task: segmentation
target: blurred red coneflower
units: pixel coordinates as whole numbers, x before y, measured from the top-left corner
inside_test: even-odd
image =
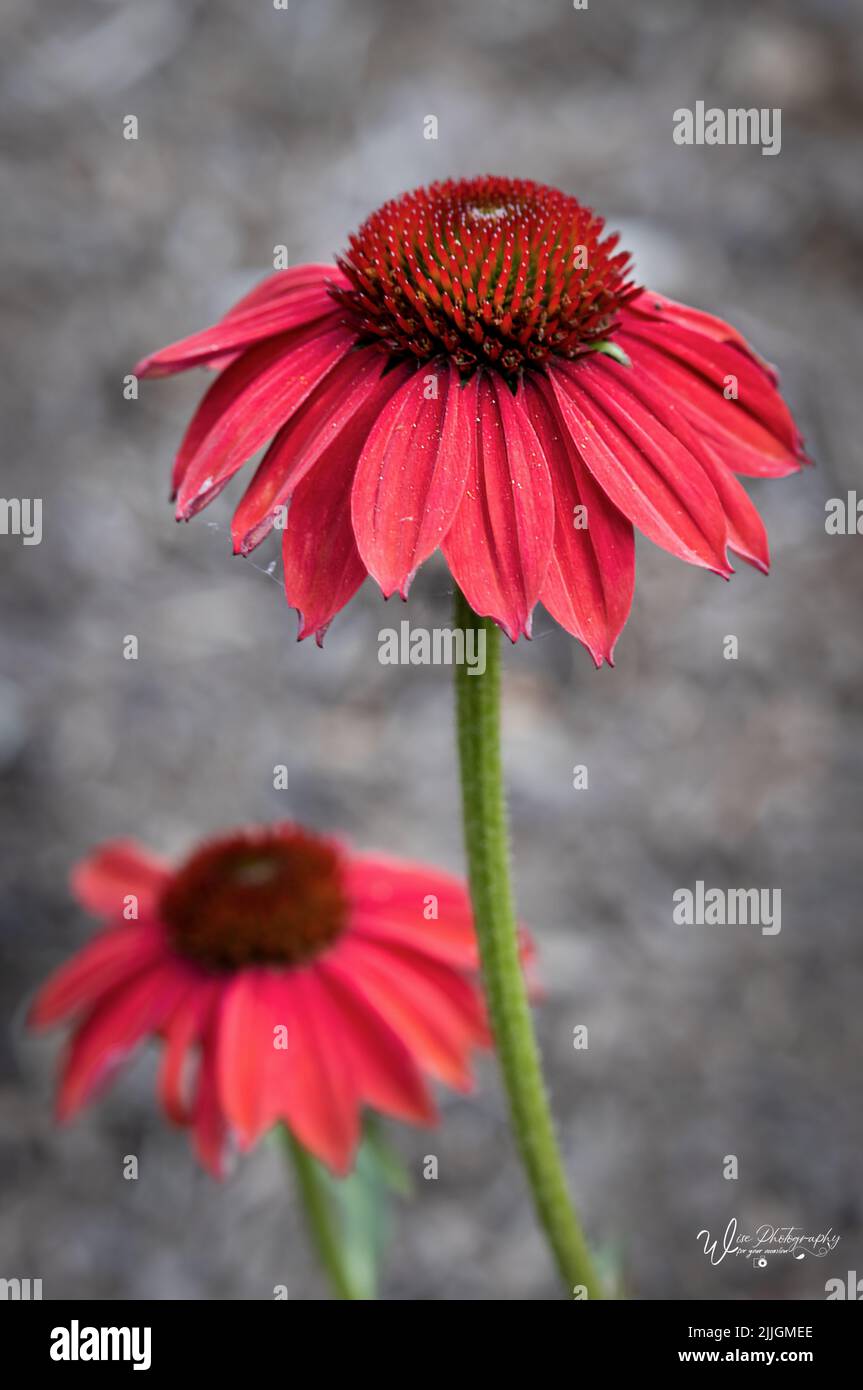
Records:
[[[483,177],[431,185],[387,203],[366,221],[337,265],[305,265],[270,275],[214,326],[145,359],[135,371],[157,377],[205,364],[220,371],[190,423],[173,468],[178,518],[187,520],[217,496],[244,462],[270,444],[232,520],[235,552],[251,552],[290,504],[282,543],[287,600],[300,612],[300,637],[318,637],[370,574],[386,596],[407,593],[417,568],[440,546],[456,583],[475,612],[496,621],[512,640],[529,633],[537,601],[588,648],[597,666],[608,660],[630,610],[634,583],[634,527],[679,558],[727,576],[729,549],[765,572],[769,562],[765,526],[735,474],[779,478],[806,463],[799,434],[777,390],[777,375],[727,323],[635,286],[616,236],[604,236],[604,220],[563,192],[525,180]]]
[[[58,1117],[68,1120],[106,1085],[140,1042],[154,1034],[164,1041],[158,1092],[170,1119],[191,1128],[198,1157],[215,1175],[221,1175],[229,1135],[245,1150],[275,1123],[283,1120],[295,1138],[339,1175],[350,1169],[359,1138],[362,1106],[421,1125],[434,1124],[437,1114],[425,1080],[430,1076],[462,1092],[471,1089],[471,1050],[490,1043],[484,1012],[474,981],[477,959],[470,904],[461,882],[431,867],[376,855],[351,853],[340,843],[288,823],[240,831],[205,843],[174,870],[129,840],[106,844],[75,868],[72,887],[81,903],[108,926],[46,982],[33,1004],[29,1024],[40,1029],[74,1017],[75,1028],[62,1069],[58,1098]],[[194,1053],[199,1057],[194,1081],[185,1076]]]

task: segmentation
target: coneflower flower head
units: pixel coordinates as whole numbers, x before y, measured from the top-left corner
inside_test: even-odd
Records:
[[[425,364],[445,355],[467,377],[481,365],[492,365],[515,384],[525,367],[538,366],[555,356],[570,360],[594,348],[618,325],[618,310],[637,291],[628,276],[629,253],[616,251],[618,236],[604,236],[604,220],[566,194],[528,181],[489,177],[432,185],[383,205],[350,240],[348,252],[338,262],[352,289],[333,289],[334,297],[346,307],[360,337],[376,343],[390,358],[408,357]]]
[[[470,1090],[472,1052],[491,1041],[476,983],[477,951],[469,899],[461,882],[437,869],[384,856],[354,853],[340,842],[289,823],[238,830],[203,843],[173,868],[132,842],[110,842],[78,865],[72,879],[77,898],[103,922],[103,929],[41,987],[31,1010],[30,1024],[41,1029],[69,1019],[74,1025],[58,1088],[58,1117],[66,1121],[98,1094],[141,1043],[151,1036],[163,1043],[158,1093],[172,1121],[190,1128],[197,1155],[207,1168],[221,1175],[229,1139],[248,1150],[271,1126],[284,1121],[301,1143],[339,1174],[349,1170],[359,1141],[364,1107],[416,1124],[434,1124],[437,1113],[426,1080],[432,1077],[462,1091]]]
[[[678,558],[729,577],[729,550],[765,572],[769,563],[766,529],[736,475],[781,477],[806,463],[800,436],[778,391],[776,374],[729,324],[636,286],[628,257],[591,209],[557,190],[525,180],[485,177],[436,184],[393,200],[367,218],[336,265],[304,265],[269,277],[214,326],[144,360],[139,375],[159,376],[206,364],[219,372],[186,432],[173,469],[178,518],[187,520],[214,499],[252,454],[269,445],[232,519],[234,549],[245,554],[286,519],[282,547],[286,596],[300,614],[300,638],[314,633],[320,643],[330,622],[369,575],[388,596],[406,595],[418,567],[438,548],[473,611],[494,619],[513,640],[529,634],[537,602],[588,648],[597,666],[609,660],[631,607],[634,582],[634,527]]]

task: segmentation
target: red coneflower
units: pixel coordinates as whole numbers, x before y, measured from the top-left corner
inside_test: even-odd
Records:
[[[531,181],[484,177],[432,185],[389,202],[367,219],[336,266],[307,265],[273,274],[236,305],[220,323],[142,361],[137,374],[157,377],[205,364],[220,370],[186,432],[173,471],[179,518],[187,520],[211,501],[256,450],[268,448],[233,517],[234,551],[249,553],[290,505],[283,541],[285,591],[300,614],[300,637],[323,632],[369,574],[387,596],[406,595],[416,569],[439,547],[473,611],[494,619],[513,640],[529,632],[537,601],[589,649],[597,665],[608,659],[630,610],[634,580],[633,526],[674,555],[728,576],[728,549],[765,571],[769,554],[763,524],[735,474],[778,478],[806,462],[799,434],[778,392],[776,375],[727,323],[634,286],[616,236],[603,236],[604,221],[569,195]]]
[[[470,903],[460,882],[434,868],[375,855],[349,853],[339,842],[286,823],[269,828],[245,830],[205,843],[173,871],[132,842],[110,842],[79,865],[72,881],[77,898],[108,927],[52,976],[37,995],[30,1025],[44,1028],[72,1016],[77,1022],[61,1075],[58,1116],[67,1120],[98,1092],[142,1039],[155,1034],[165,1041],[158,1090],[169,1118],[191,1126],[198,1157],[219,1175],[229,1134],[246,1150],[280,1119],[308,1150],[342,1175],[353,1163],[363,1106],[413,1123],[432,1124],[437,1119],[424,1074],[463,1092],[471,1088],[470,1051],[489,1042],[483,1009],[473,979],[477,962]],[[193,1087],[183,1086],[192,1053],[200,1055]]]

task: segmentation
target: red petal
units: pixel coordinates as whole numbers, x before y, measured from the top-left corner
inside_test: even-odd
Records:
[[[471,1090],[472,1081],[468,1064],[470,1049],[486,1043],[488,1038],[477,996],[469,984],[453,971],[413,952],[371,943],[353,935],[342,943],[338,956],[339,967],[350,974],[355,987],[394,1029],[424,1070],[458,1090]]]
[[[351,519],[351,488],[357,461],[366,435],[379,409],[400,382],[400,369],[383,377],[375,394],[358,410],[305,478],[299,483],[291,501],[283,544],[283,567],[285,591],[288,602],[299,611],[299,639],[315,633],[319,644],[332,617],[350,600],[367,575],[356,546]]]
[[[718,317],[644,289],[640,294],[628,301],[621,314],[623,322],[630,312],[654,322],[671,322],[692,329],[717,341],[734,343],[745,351],[767,371],[772,372],[772,368],[757,355],[740,332],[731,325]]]
[[[634,589],[635,560],[633,526],[612,504],[583,463],[555,407],[554,396],[543,377],[526,384],[525,396],[534,426],[549,465],[555,499],[555,529],[552,556],[540,600],[556,620],[586,646],[598,668],[606,660],[612,665],[614,645],[629,615]],[[576,527],[575,507],[585,508],[587,526]]]
[[[515,400],[506,385],[484,374],[478,383],[476,441],[471,457],[464,497],[442,548],[452,574],[472,608],[480,615],[492,617],[514,642],[522,632],[529,636],[531,613],[541,591],[549,563],[554,531],[553,495],[548,468],[527,415],[522,391]]]
[[[277,308],[280,302],[286,305],[299,295],[325,291],[328,284],[348,287],[349,283],[337,267],[323,264],[309,264],[274,273],[263,280],[237,302],[223,317],[221,323],[236,317],[244,317],[254,310],[268,310]],[[213,369],[225,367],[239,355],[234,352],[229,352],[209,360],[207,366]],[[330,298],[330,312],[337,313],[337,307]],[[147,358],[140,366],[145,367],[154,358]],[[140,374],[140,368],[135,370]]]
[[[333,367],[309,398],[279,432],[263,459],[233,518],[232,529],[235,552],[248,553],[268,534],[280,507],[284,505],[295,487],[368,401],[375,399],[375,410],[379,409],[397,383],[381,377],[385,360],[379,352],[367,349],[350,353]],[[366,431],[375,413],[363,416]]]
[[[374,1109],[411,1123],[432,1124],[436,1119],[436,1111],[413,1057],[392,1028],[355,988],[349,974],[340,971],[337,948],[322,959],[318,967],[318,977],[325,989],[326,1005],[321,1015],[328,1034],[339,1037],[354,1077],[359,1097]]]
[[[351,903],[351,928],[362,935],[408,947],[460,968],[475,969],[479,963],[471,903],[462,880],[427,865],[392,859],[383,855],[352,855],[346,867],[346,890]],[[425,912],[430,896],[435,900],[436,918],[426,918]]]
[[[134,369],[135,375],[141,378],[162,377],[184,371],[246,348],[264,339],[304,327],[333,314],[334,302],[324,289],[313,290],[280,297],[263,307],[236,313],[213,326],[183,339],[143,359]]]
[[[219,1093],[217,1066],[218,1015],[215,1014],[203,1041],[192,1120],[194,1148],[202,1164],[215,1178],[222,1178],[225,1173],[225,1156],[228,1134],[226,1121]]]
[[[634,366],[640,368],[655,384],[656,391],[673,400],[696,428],[713,440],[729,464],[740,471],[755,475],[782,476],[799,469],[799,462],[765,427],[736,402],[726,400],[721,391],[693,370],[641,338],[622,331],[618,339]]]
[[[699,457],[716,490],[725,513],[728,525],[728,543],[730,548],[763,573],[768,573],[770,565],[769,548],[766,528],[756,508],[743,487],[731,470],[704,440]]]
[[[66,1058],[57,1103],[58,1119],[65,1121],[107,1084],[143,1037],[158,1031],[176,1006],[188,986],[184,974],[170,958],[123,983],[101,1001],[74,1035]]]
[[[371,428],[357,467],[352,499],[353,528],[359,551],[369,573],[377,580],[386,599],[397,589],[405,599],[415,571],[440,544],[452,523],[464,491],[475,432],[477,401],[476,377],[463,386],[456,368],[451,366],[426,373],[421,368],[394,395]],[[434,381],[436,396],[427,398],[429,380]]]
[[[165,1043],[159,1074],[159,1092],[165,1112],[174,1123],[180,1125],[187,1124],[192,1116],[183,1097],[183,1075],[189,1052],[209,1028],[211,1015],[221,993],[221,986],[216,981],[204,978],[194,981],[190,971],[190,989],[172,1015],[164,1030]]]
[[[175,464],[175,475],[179,480],[177,518],[188,519],[214,498],[236,472],[287,421],[329,371],[351,348],[354,340],[341,328],[330,328],[324,320],[312,328],[286,338],[275,338],[248,350],[219,376],[204,398],[188,428]]]
[[[118,984],[137,975],[165,954],[165,944],[162,934],[151,926],[128,924],[97,936],[73,957],[51,975],[34,1000],[28,1018],[28,1025],[35,1028],[49,1027],[66,1017],[94,1005],[101,997],[109,995]]]
[[[243,394],[263,371],[282,361],[297,335],[301,343],[308,341],[309,330],[267,341],[234,356],[209,388],[200,402],[187,428],[174,461],[172,476],[172,497],[176,495],[191,461],[219,419]]]
[[[267,304],[279,298],[313,288],[322,288],[329,284],[349,289],[349,281],[335,265],[310,263],[272,273],[260,282],[234,305],[224,317],[229,318],[246,312],[252,308]]]
[[[381,854],[353,854],[345,865],[346,889],[351,905],[351,930],[362,936],[405,947],[463,971],[474,971],[478,964],[478,952],[471,904],[465,883],[455,876],[423,863],[392,858]],[[526,930],[520,928],[521,955],[524,962],[532,959],[536,951]],[[430,894],[436,900],[437,918],[426,918],[425,912]]]
[[[627,322],[618,340],[631,359],[647,367],[701,428],[712,436],[727,455],[724,460],[737,471],[768,476],[782,476],[798,470],[806,462],[799,433],[770,375],[737,344],[721,343],[673,324],[650,324],[634,320]],[[724,398],[727,377],[736,377],[738,399]]]
[[[347,1172],[357,1140],[359,1125],[356,1093],[340,1049],[340,1039],[325,1035],[317,1009],[319,985],[310,980],[310,968],[290,970],[248,969],[237,975],[225,995],[219,1032],[218,1061],[219,1091],[226,1116],[236,1131],[242,1148],[248,1148],[279,1119],[283,1119],[304,1145],[338,1172]],[[287,1029],[287,1048],[274,1046],[277,1027]]]
[[[355,544],[350,516],[350,486],[354,467],[345,460],[339,472],[325,475],[319,469],[300,485],[291,505],[288,529],[283,540],[283,568],[285,592],[288,603],[297,610],[299,621],[298,639],[302,640],[314,633],[320,646],[331,619],[350,601],[367,576]]]
[[[651,540],[688,562],[705,566],[725,576],[730,574],[725,555],[728,528],[714,488],[697,460],[622,383],[626,369],[617,365],[614,377],[603,362],[583,360],[576,365],[559,364],[549,373],[562,417],[586,465],[613,503]]]
[[[138,918],[152,917],[170,873],[166,864],[132,840],[118,840],[106,843],[76,865],[71,874],[71,886],[76,899],[94,916],[110,919],[122,919],[126,906],[125,899],[132,894],[138,899]]]
[[[238,972],[225,989],[218,1024],[217,1055],[218,1090],[226,1117],[236,1132],[243,1147],[249,1147],[278,1119],[278,1109],[273,1100],[273,1077],[284,1063],[285,1052],[274,1047],[274,1029],[278,1026],[288,1027],[289,1018],[275,1014],[266,988],[267,974],[262,968],[251,968]]]
[[[280,1111],[295,1136],[306,1148],[341,1176],[349,1171],[359,1138],[359,1108],[357,1090],[345,1057],[342,1037],[327,1001],[326,988],[318,979],[313,966],[277,976],[272,975],[268,986],[274,1001],[282,1000],[288,1022],[289,1038],[285,1056],[286,1065],[280,1079],[278,1100]]]
[[[353,919],[353,930],[357,936],[382,944],[415,950],[431,959],[464,971],[476,971],[479,967],[478,949],[472,926],[467,930],[454,927],[451,923],[431,921],[422,923],[422,931],[408,919],[392,915],[367,915],[358,912]]]
[[[693,455],[713,484],[726,517],[729,547],[763,572],[769,570],[769,554],[766,531],[756,509],[743,488],[712,447],[710,441],[694,428],[678,400],[659,387],[651,374],[635,361],[626,378],[627,387]],[[598,363],[600,370],[615,377],[617,369],[611,362]]]

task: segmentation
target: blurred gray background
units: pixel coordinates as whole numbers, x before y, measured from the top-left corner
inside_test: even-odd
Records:
[[[370,584],[332,626],[324,651],[295,643],[296,621],[267,567],[278,547],[232,560],[226,531],[236,488],[188,527],[177,528],[166,496],[172,451],[207,379],[202,372],[143,388],[137,403],[123,400],[122,377],[143,353],[210,322],[271,266],[273,244],[287,243],[292,261],[332,259],[364,215],[388,196],[437,177],[495,171],[554,183],[600,209],[634,251],[640,280],[733,320],[777,364],[818,469],[752,489],[770,532],[775,571],[766,580],[744,565],[729,585],[641,545],[636,602],[613,670],[595,674],[587,654],[540,612],[534,642],[507,651],[506,745],[520,909],[536,930],[548,996],[537,1019],[571,1179],[594,1242],[618,1258],[633,1297],[823,1299],[825,1279],[863,1268],[861,838],[863,537],[826,535],[824,501],[860,485],[862,8],[835,0],[740,4],[541,0],[291,0],[287,14],[267,0],[149,0],[143,3],[5,1],[0,36],[7,71],[2,84],[3,495],[44,498],[44,543],[0,536],[2,636],[0,703],[2,990],[0,1276],[42,1277],[45,1297],[264,1299],[282,1282],[300,1299],[323,1295],[275,1149],[264,1145],[218,1188],[156,1111],[151,1051],[69,1131],[52,1128],[52,1077],[60,1039],[26,1037],[22,1020],[30,993],[93,929],[66,891],[69,866],[96,841],[129,833],[172,855],[215,828],[287,815],[346,832],[357,843],[462,868],[449,671],[379,666],[376,634],[391,622],[448,623],[451,584],[441,563],[425,567],[405,609],[384,606]],[[382,1289],[392,1299],[547,1299],[558,1293],[512,1151],[494,1066],[483,1063],[476,1097],[447,1100],[441,1132],[392,1131],[417,1176],[415,1201],[401,1210]],[[695,883],[782,889],[782,933],[672,926],[672,892]],[[782,108],[782,152],[673,144],[672,111],[701,99],[714,106]],[[733,1216],[747,1232],[767,1222],[841,1235],[828,1260],[708,1263],[695,1237],[703,1226],[718,1234]],[[122,1180],[122,1155],[140,1155],[140,1181]],[[421,1157],[439,1155],[440,1181],[422,1181]],[[589,766],[590,791],[572,790],[573,764]],[[290,791],[273,791],[272,767],[289,765]],[[589,1051],[573,1051],[572,1028],[589,1025]],[[722,1179],[724,1155],[739,1156],[739,1181]],[[739,636],[739,661],[723,660],[723,636]],[[141,659],[124,661],[122,639],[137,634]],[[139,141],[122,139],[125,115],[139,117]],[[422,138],[427,114],[438,116],[439,140]]]

